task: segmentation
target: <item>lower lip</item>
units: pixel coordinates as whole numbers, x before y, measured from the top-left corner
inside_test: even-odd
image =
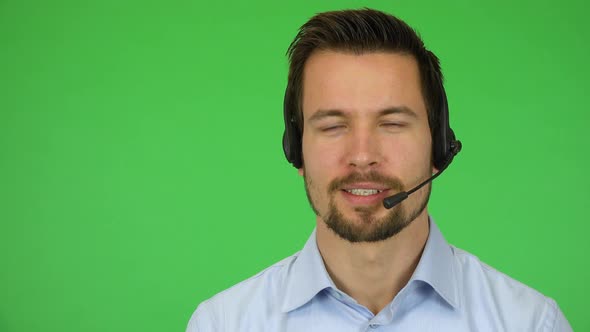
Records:
[[[369,205],[382,204],[382,202],[388,195],[389,190],[385,190],[376,194],[366,196],[356,195],[350,193],[344,190],[339,191],[345,199],[347,201],[352,205]]]

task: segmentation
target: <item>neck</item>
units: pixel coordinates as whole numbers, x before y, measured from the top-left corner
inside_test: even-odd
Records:
[[[337,287],[376,314],[391,301],[403,287],[407,284],[419,261],[429,233],[428,215],[425,208],[423,212],[397,235],[383,241],[373,242],[352,243],[341,238],[328,227],[323,220],[317,217],[317,244],[329,274]]]

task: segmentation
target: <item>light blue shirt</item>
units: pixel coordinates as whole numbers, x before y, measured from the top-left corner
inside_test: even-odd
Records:
[[[275,264],[252,277],[216,295],[200,304],[189,321],[187,332],[236,332],[240,331],[263,332],[307,332],[320,331],[324,332],[395,331],[409,332],[414,331],[460,332],[465,331],[513,331],[518,332],[537,331],[558,332],[573,331],[554,300],[490,267],[471,254],[448,244],[431,218],[429,236],[418,265],[408,283],[385,308],[376,315],[335,286],[327,272],[317,246],[315,229],[301,251]]]

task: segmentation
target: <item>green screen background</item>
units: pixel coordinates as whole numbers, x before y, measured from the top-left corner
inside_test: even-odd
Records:
[[[430,210],[449,242],[480,257],[485,262],[557,300],[575,331],[590,331],[590,317],[586,312],[590,275],[588,264],[590,226],[585,218],[590,182],[584,170],[588,160],[589,27],[585,1],[306,1],[287,2],[273,1],[28,1],[0,0],[0,331],[182,331],[198,303],[302,248],[315,223],[305,196],[301,177],[284,159],[281,148],[283,96],[287,69],[285,52],[298,27],[318,11],[368,6],[398,15],[421,33],[427,45],[441,58],[449,100],[452,126],[465,147],[446,173],[435,182]]]

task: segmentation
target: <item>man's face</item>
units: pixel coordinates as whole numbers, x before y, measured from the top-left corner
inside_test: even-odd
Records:
[[[412,56],[386,52],[369,53],[358,55],[333,51],[319,51],[312,54],[304,67],[303,94],[303,112],[304,126],[302,146],[304,165],[299,171],[305,178],[306,193],[317,216],[341,237],[351,242],[380,241],[395,235],[425,210],[430,192],[430,185],[423,187],[400,204],[389,210],[385,209],[382,204],[384,198],[404,190],[409,190],[432,174],[431,151],[431,138],[426,108],[421,91],[419,71],[415,60]]]

